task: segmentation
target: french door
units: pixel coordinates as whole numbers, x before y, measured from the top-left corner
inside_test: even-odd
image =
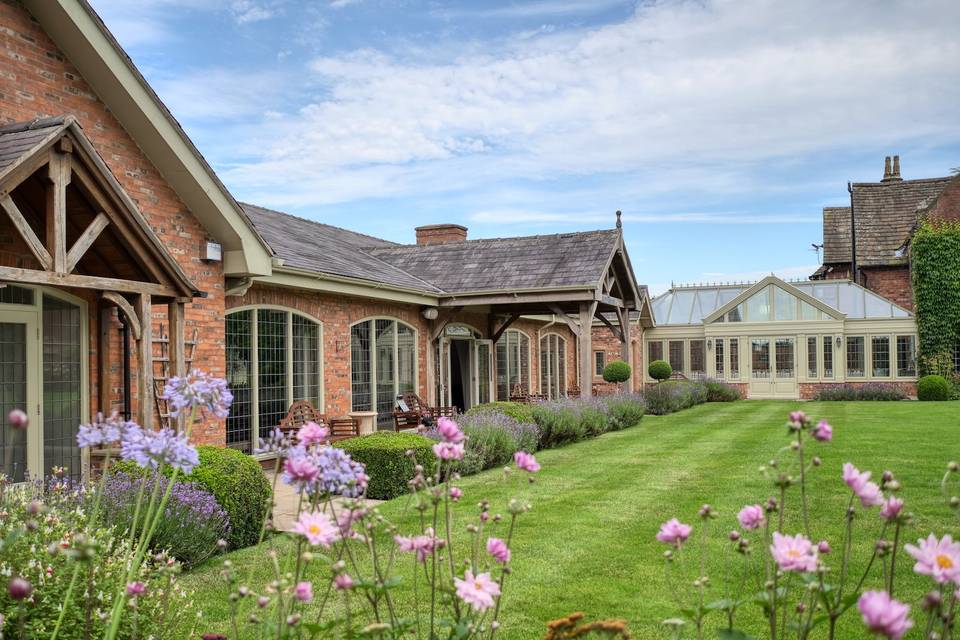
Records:
[[[798,392],[796,366],[796,341],[794,337],[779,336],[781,337],[755,337],[750,339],[750,362],[751,366],[750,379],[750,396],[756,398],[797,398]]]
[[[440,341],[440,397],[444,406],[456,405],[464,411],[474,405],[490,402],[492,398],[493,378],[493,344],[491,340],[449,338],[443,337]],[[469,361],[463,363],[463,357]]]
[[[0,420],[0,471],[14,482],[25,481],[27,470],[42,469],[42,440],[41,411],[39,399],[40,379],[37,314],[33,312],[0,309]],[[6,417],[14,408],[26,412],[32,425],[25,430],[15,430],[8,423]]]

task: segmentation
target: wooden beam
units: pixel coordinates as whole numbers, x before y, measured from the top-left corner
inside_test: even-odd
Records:
[[[620,308],[624,307],[625,305],[622,299],[607,295],[598,295],[596,299],[599,302],[605,305]]]
[[[0,205],[6,211],[12,222],[27,245],[39,262],[44,270],[50,270],[53,264],[53,259],[42,242],[33,230],[17,206],[9,195],[5,195],[0,201]]]
[[[596,312],[598,302],[581,302],[579,316],[580,325],[583,329],[579,338],[579,344],[580,350],[579,359],[581,386],[581,397],[590,397],[592,393],[593,367],[592,342],[592,320]]]
[[[163,297],[176,298],[180,293],[171,287],[152,283],[137,282],[112,278],[50,272],[10,267],[0,266],[0,281],[5,281],[100,290],[110,290],[128,293],[144,293]]]
[[[37,171],[48,164],[49,158],[49,153],[45,152],[37,152],[36,155],[24,158],[17,162],[13,167],[9,167],[5,170],[6,174],[3,180],[3,187],[0,191],[0,195],[7,195]]]
[[[76,241],[67,254],[66,259],[66,273],[71,273],[74,269],[79,261],[104,229],[108,226],[110,222],[109,218],[105,213],[101,212],[95,218]]]
[[[520,313],[514,313],[507,319],[497,328],[495,330],[491,336],[491,340],[495,343],[497,342],[507,328],[511,325],[520,317]]]
[[[155,402],[153,376],[152,308],[151,294],[143,293],[137,296],[136,305],[141,327],[141,336],[137,342],[138,362],[137,376],[138,402],[138,412],[139,424],[145,429],[152,429]]]
[[[136,341],[139,340],[141,335],[141,324],[137,314],[130,302],[120,294],[115,292],[106,291],[102,293],[102,298],[117,306],[124,315]]]
[[[456,297],[441,299],[439,303],[439,307],[500,305],[560,302],[567,301],[591,301],[597,298],[596,289],[592,287],[580,290],[564,291],[556,291],[500,293],[485,295]]]
[[[604,316],[606,315],[602,314],[597,314],[597,318],[604,324],[608,327],[615,337],[622,342],[623,340],[623,336],[622,327],[618,327],[612,324],[609,319]],[[619,324],[619,310],[617,310],[618,320]]]
[[[111,393],[110,377],[111,357],[110,347],[113,324],[113,316],[111,307],[104,306],[100,308],[99,319],[99,342],[97,351],[99,376],[98,381],[98,402],[99,410],[109,416],[111,412],[110,399]]]
[[[558,304],[553,303],[547,306],[565,322],[575,336],[579,336],[581,332],[581,328]]]
[[[634,392],[634,381],[635,377],[634,370],[633,351],[631,341],[631,329],[629,319],[629,311],[625,310],[618,310],[618,319],[620,323],[622,335],[621,338],[621,359],[629,364],[632,372],[627,382],[627,392]]]
[[[56,151],[51,151],[48,167],[49,184],[47,185],[46,204],[46,245],[53,258],[53,271],[60,273],[68,273],[66,266],[66,189],[71,177],[71,165],[68,157]]]
[[[185,347],[185,304],[171,301],[168,305],[169,343],[169,348],[168,352],[170,360],[169,375],[181,377],[186,374]],[[184,415],[176,420],[177,430],[181,430],[185,424]]]

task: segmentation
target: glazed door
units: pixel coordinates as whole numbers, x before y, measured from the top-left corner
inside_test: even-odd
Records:
[[[754,398],[796,398],[798,393],[796,369],[796,360],[795,337],[756,337],[750,339],[750,396]]]
[[[484,404],[492,401],[492,390],[494,385],[493,376],[493,343],[489,340],[475,340],[474,345],[474,396],[475,404]]]
[[[4,417],[0,430],[0,471],[14,482],[24,482],[28,470],[34,475],[42,475],[42,425],[39,402],[40,383],[37,314],[32,312],[0,310],[0,416]],[[31,423],[30,429],[16,431],[8,423],[6,417],[13,409],[19,409],[27,413]]]

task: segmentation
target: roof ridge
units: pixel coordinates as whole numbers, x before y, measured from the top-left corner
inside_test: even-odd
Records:
[[[932,183],[942,181],[950,181],[954,176],[944,176],[942,177],[920,178],[914,179],[883,182],[855,182],[851,183],[851,186],[856,187],[884,187],[899,186],[922,183]]]
[[[57,115],[59,116],[40,117],[27,121],[19,121],[0,126],[0,134],[19,133],[34,130],[63,126],[67,121],[72,119],[72,116],[66,115]]]
[[[360,232],[315,220],[301,216],[251,203],[237,200],[241,207],[247,206],[255,208],[268,213],[280,215],[295,219],[315,225],[347,232],[352,234],[380,242],[398,246],[404,246],[395,242]]]
[[[509,240],[529,240],[579,236],[594,234],[606,234],[617,233],[617,229],[593,229],[595,230],[577,231],[563,233],[517,236],[508,236],[488,238],[479,238],[428,244],[405,244],[397,243],[389,247],[370,247],[369,249],[380,251],[413,250],[419,250],[430,247],[457,246],[475,243],[475,244],[501,242]]]

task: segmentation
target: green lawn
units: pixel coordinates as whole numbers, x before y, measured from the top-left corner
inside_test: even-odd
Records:
[[[666,417],[646,416],[639,426],[567,447],[537,454],[543,468],[529,492],[534,509],[522,518],[514,543],[513,574],[507,583],[502,639],[542,638],[544,622],[580,610],[595,618],[625,618],[636,638],[665,638],[660,620],[676,615],[672,588],[664,578],[662,559],[663,545],[653,540],[661,522],[674,516],[695,525],[698,507],[707,501],[721,512],[715,523],[717,543],[711,551],[708,572],[719,585],[723,566],[720,541],[735,524],[735,514],[743,504],[760,502],[774,491],[757,469],[787,443],[782,424],[796,402],[744,401],[730,404],[707,404]],[[878,476],[883,469],[893,469],[903,484],[902,498],[917,518],[904,539],[911,541],[930,530],[957,535],[957,522],[940,497],[939,482],[948,460],[960,458],[960,403],[865,402],[861,403],[806,403],[801,406],[811,416],[827,418],[834,427],[834,442],[816,448],[824,463],[810,483],[815,537],[828,539],[836,550],[841,546],[843,513],[848,496],[840,478],[840,465],[848,460]],[[197,592],[198,605],[205,609],[205,630],[226,630],[226,598],[219,576],[221,557],[191,572],[183,581]],[[465,517],[474,513],[476,500],[485,497],[501,507],[516,490],[502,485],[499,472],[487,472],[461,481],[466,498],[458,507]],[[270,580],[264,549],[250,549],[230,554],[236,566],[258,563],[253,586]],[[897,596],[912,602],[921,596],[927,583],[913,577],[906,559],[897,565],[903,577]],[[382,505],[382,513],[412,531],[413,516],[403,513],[403,499]],[[848,613],[845,637],[865,637],[856,618]],[[874,509],[856,525],[877,533],[880,525]],[[752,611],[744,617],[757,632],[761,622]],[[864,562],[872,539],[859,550],[859,563]],[[797,511],[787,528],[800,530]]]

